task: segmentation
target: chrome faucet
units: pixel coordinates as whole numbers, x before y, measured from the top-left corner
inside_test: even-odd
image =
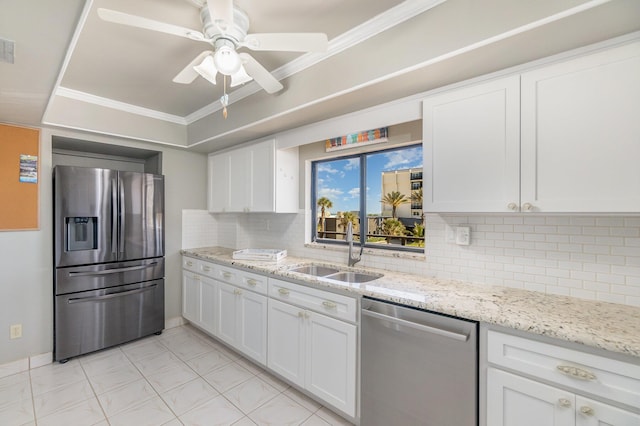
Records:
[[[353,225],[351,221],[347,222],[346,239],[348,243],[348,266],[351,267],[361,260],[363,250],[363,246],[361,244],[360,254],[356,257],[353,256]]]

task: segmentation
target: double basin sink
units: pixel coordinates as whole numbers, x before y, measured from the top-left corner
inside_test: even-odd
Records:
[[[292,268],[287,271],[294,272],[323,279],[345,283],[354,284],[368,282],[382,277],[383,274],[346,270],[342,270],[332,266],[313,264],[307,264],[309,265],[297,266]]]

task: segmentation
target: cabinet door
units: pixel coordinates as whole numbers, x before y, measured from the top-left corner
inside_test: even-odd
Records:
[[[234,212],[241,212],[248,211],[251,201],[251,182],[252,176],[251,159],[250,150],[246,149],[238,149],[228,152],[229,160],[229,173],[227,177],[229,188],[229,205],[227,211]]]
[[[640,212],[640,168],[637,163],[640,156],[640,77],[640,42],[628,45],[542,68],[522,75],[522,203],[530,203],[535,211],[552,212]]]
[[[356,326],[316,313],[308,313],[306,336],[306,357],[307,361],[305,376],[306,389],[318,396],[349,415],[355,416],[356,372]]]
[[[423,132],[425,177],[424,182],[424,210],[428,212],[506,212],[518,208],[520,189],[519,177],[520,145],[520,113],[519,76],[512,76],[456,90],[426,98],[423,103]]]
[[[216,310],[217,284],[213,279],[201,276],[200,279],[200,324],[205,330],[212,334],[217,335],[216,318]]]
[[[199,276],[191,272],[182,270],[182,281],[183,285],[182,292],[182,313],[183,317],[192,322],[199,324],[200,314],[200,285]]]
[[[636,414],[599,402],[586,398],[580,396],[576,396],[576,426],[636,426],[640,425],[640,415]]]
[[[251,201],[250,210],[257,212],[271,212],[275,211],[275,172],[274,168],[275,160],[274,156],[275,152],[275,141],[271,140],[254,145],[250,147],[251,167]]]
[[[300,308],[272,299],[268,299],[268,351],[267,364],[269,368],[299,386],[304,386],[305,360],[304,349],[304,311]]]
[[[574,394],[493,368],[488,368],[487,377],[487,425],[496,426],[572,426],[575,422]]]
[[[211,212],[226,212],[229,206],[229,154],[218,154],[216,155],[210,155],[208,159],[208,210]]]
[[[230,345],[235,346],[237,337],[237,309],[236,298],[238,290],[236,287],[217,281],[217,293],[216,308],[217,331],[216,336]]]
[[[266,365],[267,325],[267,297],[245,290],[240,290],[241,294],[237,297],[238,301],[238,312],[237,347],[241,352],[263,365]]]

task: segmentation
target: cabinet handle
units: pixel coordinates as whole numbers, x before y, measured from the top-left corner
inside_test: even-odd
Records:
[[[190,267],[193,266],[193,262],[192,261],[188,261],[187,260],[186,265]]]
[[[242,290],[238,289],[235,289],[234,292],[235,295],[241,295],[243,293]]]
[[[588,406],[583,406],[581,407],[580,408],[580,412],[585,415],[590,416],[594,415],[594,409]]]
[[[211,268],[207,266],[204,266],[203,269],[203,271],[207,272],[211,271]]]
[[[566,365],[558,365],[557,368],[560,372],[566,375],[577,379],[586,381],[595,380],[596,378],[595,374],[585,369],[580,368]]]
[[[259,283],[254,279],[248,279],[247,282],[247,284],[253,287],[254,287]]]
[[[200,277],[197,275],[193,275],[193,279],[196,281],[200,281]]]
[[[279,294],[285,296],[289,295],[290,291],[284,288],[279,288],[278,290]]]
[[[558,401],[559,406],[562,407],[566,408],[571,407],[571,401],[565,398],[560,398]]]
[[[329,309],[333,309],[337,307],[337,304],[333,302],[329,301],[323,301],[322,304],[325,308]]]
[[[516,203],[512,202],[510,203],[509,203],[507,207],[509,210],[516,211],[518,207],[518,205]]]
[[[223,275],[224,278],[228,279],[232,277],[232,274],[228,272],[224,272]]]
[[[522,210],[528,212],[533,210],[533,205],[530,203],[524,203],[522,206]]]

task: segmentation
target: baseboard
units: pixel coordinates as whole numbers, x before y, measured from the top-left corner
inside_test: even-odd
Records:
[[[188,323],[189,322],[182,317],[183,316],[179,316],[173,318],[165,319],[165,329],[168,329],[184,325]]]

